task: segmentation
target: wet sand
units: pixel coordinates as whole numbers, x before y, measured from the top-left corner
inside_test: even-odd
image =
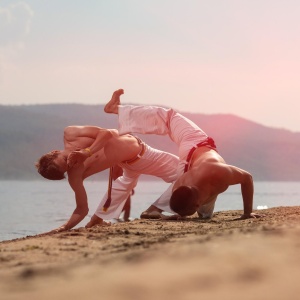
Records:
[[[261,219],[233,220],[241,215],[241,211],[216,212],[212,220],[202,220],[191,218],[181,221],[136,220],[126,223],[117,223],[111,226],[88,229],[81,228],[61,233],[44,236],[34,236],[0,243],[0,299],[44,299],[70,299],[74,300],[81,299],[186,299],[223,299],[299,299],[300,289],[299,281],[300,275],[300,207],[280,207],[259,211],[267,215]]]

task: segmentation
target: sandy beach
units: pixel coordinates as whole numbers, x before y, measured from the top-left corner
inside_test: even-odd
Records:
[[[216,212],[212,220],[202,220],[191,218],[181,221],[136,220],[126,223],[117,223],[107,227],[98,227],[90,229],[80,228],[66,232],[43,236],[33,236],[0,243],[0,299],[41,299],[45,300],[50,299],[169,299],[195,299],[199,297],[206,299],[299,299],[300,289],[298,282],[300,275],[300,207],[279,207],[261,211],[267,216],[259,219],[233,220],[241,215],[241,211]]]

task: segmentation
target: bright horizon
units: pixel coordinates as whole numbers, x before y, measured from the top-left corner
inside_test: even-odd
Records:
[[[16,1],[0,0],[0,104],[6,105],[64,103],[103,104],[109,100],[113,91],[119,88],[124,88],[123,102],[169,106],[184,112],[211,114],[233,114],[264,125],[300,132],[300,123],[297,118],[300,96],[300,21],[300,2],[295,0],[244,0],[214,0],[210,1],[192,0],[130,0],[50,1],[32,0]]]

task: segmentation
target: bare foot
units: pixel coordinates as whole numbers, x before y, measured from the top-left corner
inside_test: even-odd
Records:
[[[106,222],[102,219],[95,215],[93,215],[91,219],[87,224],[85,227],[86,228],[90,228],[96,226],[96,225],[107,226],[112,225],[108,222]]]
[[[142,218],[147,219],[158,219],[162,218],[163,214],[162,216],[162,210],[153,205],[151,205],[146,211],[142,212],[143,213],[139,216]]]
[[[160,219],[165,220],[184,220],[187,218],[185,217],[181,217],[180,215],[176,214],[168,216],[162,215],[162,218]]]
[[[152,212],[145,211],[139,216],[143,219],[162,219],[162,215],[163,216],[160,212],[156,211],[150,211]]]
[[[107,113],[111,113],[118,114],[118,105],[120,105],[120,96],[125,93],[123,89],[119,89],[114,92],[110,101],[105,105],[104,110]]]

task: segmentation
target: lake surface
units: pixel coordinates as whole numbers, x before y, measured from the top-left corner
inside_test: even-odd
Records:
[[[60,226],[68,219],[75,208],[74,194],[66,180],[62,181],[0,181],[0,241],[33,235],[51,230]],[[255,182],[254,209],[258,209],[282,206],[300,206],[300,182]],[[161,181],[140,181],[135,190],[135,194],[132,198],[131,218],[138,218],[141,212],[150,206],[161,194],[170,185]],[[82,227],[87,223],[97,207],[99,202],[107,189],[107,182],[86,181],[85,184],[89,200],[89,215],[76,227]],[[240,185],[232,186],[225,192],[219,196],[215,207],[215,211],[243,209],[242,199],[240,191]]]

